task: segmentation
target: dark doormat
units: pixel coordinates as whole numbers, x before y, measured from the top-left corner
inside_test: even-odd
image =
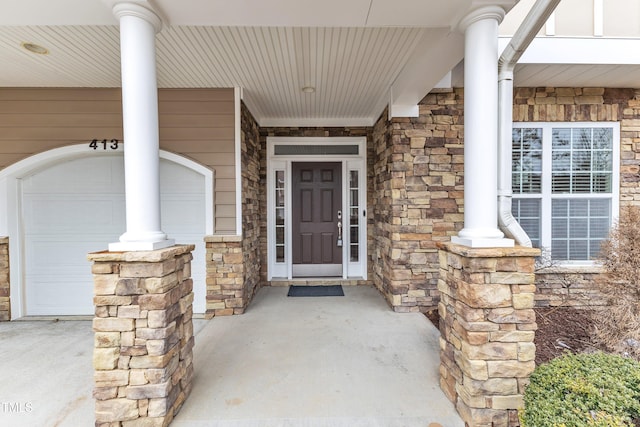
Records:
[[[288,297],[312,297],[335,296],[345,296],[341,285],[319,286],[298,286],[294,285],[289,287]]]

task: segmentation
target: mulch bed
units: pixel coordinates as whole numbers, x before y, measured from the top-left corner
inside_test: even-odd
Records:
[[[535,335],[536,353],[536,364],[545,363],[567,351],[575,353],[595,351],[599,349],[604,350],[594,343],[591,335],[593,324],[588,310],[565,307],[556,307],[552,308],[535,308],[538,328]],[[439,318],[437,310],[424,313],[437,328],[439,324]]]
[[[605,349],[597,345],[592,339],[593,323],[589,310],[564,307],[556,307],[552,308],[535,308],[538,328],[535,338],[536,350],[536,364],[545,363],[567,351],[574,353],[592,352]]]

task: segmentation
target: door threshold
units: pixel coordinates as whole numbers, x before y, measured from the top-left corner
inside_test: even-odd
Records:
[[[284,278],[274,278],[268,283],[272,286],[290,286],[294,285],[299,286],[324,286],[340,284],[340,285],[347,286],[367,285],[371,283],[361,278],[349,278],[347,279],[335,277],[318,277],[310,278],[307,277],[303,278],[294,278],[290,279]]]

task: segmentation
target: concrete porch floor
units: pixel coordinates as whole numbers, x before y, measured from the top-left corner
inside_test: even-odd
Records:
[[[438,386],[439,333],[422,314],[398,314],[391,311],[378,291],[369,287],[345,287],[345,297],[288,298],[284,287],[261,288],[245,315],[215,318],[211,321],[195,319],[196,345],[194,351],[195,381],[191,395],[171,426],[252,427],[280,426],[303,427],[338,426],[361,427],[427,427],[434,422],[446,427],[463,427],[463,423]],[[0,425],[25,426],[68,426],[93,425],[92,366],[93,334],[90,321],[49,321],[18,321],[0,324]]]

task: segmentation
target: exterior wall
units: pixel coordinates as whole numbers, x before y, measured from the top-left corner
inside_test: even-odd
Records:
[[[429,94],[420,103],[420,116],[416,118],[395,118],[389,121],[385,112],[374,127],[374,144],[373,173],[375,178],[372,189],[374,218],[373,231],[375,249],[373,255],[374,282],[397,312],[426,311],[437,307],[439,296],[437,285],[439,267],[436,243],[447,241],[463,227],[463,93],[461,89],[446,91],[440,91]]]
[[[265,279],[267,277],[261,277],[263,263],[266,263],[266,254],[261,249],[266,246],[266,224],[262,224],[266,216],[264,209],[266,205],[265,182],[260,174],[264,155],[261,150],[258,124],[243,102],[241,108],[241,146],[242,178],[242,236],[206,236],[207,284],[206,317],[242,314]]]
[[[210,319],[215,316],[224,316],[243,313],[248,302],[245,297],[244,288],[244,277],[245,265],[243,251],[243,236],[207,236],[205,240],[206,250],[206,309],[205,316]]]
[[[371,204],[369,208],[374,214],[370,243],[374,282],[396,311],[426,311],[437,304],[439,294],[436,288],[438,273],[435,244],[439,241],[447,241],[463,226],[463,89],[430,93],[420,104],[420,118],[397,118],[389,121],[385,112],[376,124],[373,131],[374,153],[370,159],[374,180],[370,188]],[[621,206],[640,205],[640,89],[577,88],[516,88],[514,99],[514,122],[559,121],[619,121],[621,125]],[[585,268],[544,268],[536,270],[536,306],[566,305],[583,308],[602,305],[604,301],[597,291],[594,278],[600,271],[597,267]]]
[[[547,307],[568,306],[583,309],[597,307],[606,305],[607,301],[599,292],[595,281],[599,273],[599,268],[547,268],[536,271],[536,281],[537,291],[535,297],[536,307]]]
[[[596,14],[594,7],[594,1],[576,0],[562,0],[557,7],[553,16],[555,27],[555,36],[578,37],[594,37],[596,18],[602,27],[603,37],[640,37],[640,21],[637,17],[640,13],[640,3],[635,0],[607,0],[602,2],[602,14]],[[506,36],[513,35],[536,0],[520,0],[507,15],[500,27],[500,34]],[[539,34],[545,36],[545,27]]]
[[[9,255],[9,237],[0,237],[0,321],[9,321],[11,318],[10,292]]]
[[[322,128],[318,127],[310,128],[277,128],[261,127],[260,132],[260,154],[261,162],[260,177],[263,190],[260,194],[260,203],[262,207],[262,214],[260,223],[261,235],[262,268],[261,273],[262,283],[269,285],[282,285],[289,284],[289,282],[267,282],[267,228],[266,219],[267,215],[266,208],[266,175],[267,170],[266,157],[267,137],[360,137],[365,136],[367,140],[367,178],[368,192],[367,211],[372,213],[372,207],[375,200],[375,196],[372,190],[373,186],[373,172],[370,166],[374,155],[372,140],[372,129],[367,127],[332,127]],[[368,277],[371,279],[372,271],[374,243],[373,238],[372,215],[367,215],[368,253]],[[366,281],[349,281],[353,284],[364,284],[371,283],[371,280]]]
[[[590,88],[517,88],[514,92],[513,122],[538,122],[607,121],[620,122],[620,206],[640,205],[640,89]],[[598,292],[594,279],[600,271],[596,266],[588,269],[562,268],[542,268],[536,272],[538,291],[536,298],[536,306],[553,306],[564,305],[584,308],[602,305],[606,302]]]
[[[266,203],[261,200],[266,196],[266,182],[261,174],[262,155],[258,125],[248,109],[243,103],[241,107],[241,151],[242,173],[242,197],[243,201],[242,211],[244,278],[244,296],[246,300],[245,307],[250,301],[259,287],[265,282],[261,280],[262,265],[266,263],[266,251],[263,256],[262,241],[262,220],[267,217],[263,213]]]
[[[93,139],[116,138],[122,140],[122,110],[120,89],[46,89],[34,88],[24,89],[4,88],[0,93],[0,169],[35,154],[63,146],[77,144],[87,144]],[[235,192],[234,89],[160,89],[159,94],[160,148],[186,156],[216,171],[215,206],[217,232],[235,231]]]

